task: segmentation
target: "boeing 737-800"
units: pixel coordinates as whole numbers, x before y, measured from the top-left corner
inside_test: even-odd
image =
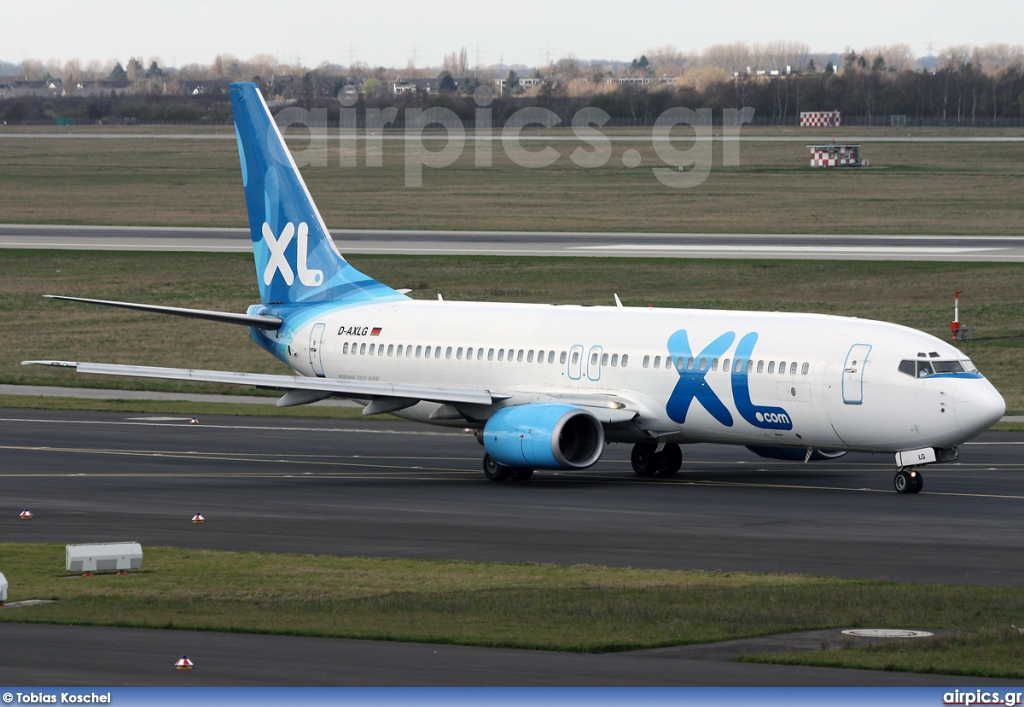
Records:
[[[304,404],[334,396],[360,401],[366,415],[387,412],[419,422],[472,428],[485,450],[483,468],[490,480],[527,479],[535,469],[585,469],[598,461],[608,443],[632,444],[632,468],[639,476],[676,474],[682,465],[681,444],[704,442],[742,445],[765,457],[806,461],[834,458],[853,450],[896,454],[895,489],[912,494],[922,489],[920,466],[957,459],[957,445],[987,429],[1005,413],[1004,399],[963,353],[935,337],[897,324],[814,314],[639,308],[616,306],[535,305],[416,300],[356,270],[338,252],[266,104],[254,83],[235,83],[230,90],[261,303],[242,314],[66,297],[62,298],[246,325],[254,341],[296,371],[293,376],[60,361],[28,361],[24,363],[71,367],[85,373],[243,384],[283,390],[280,406]]]

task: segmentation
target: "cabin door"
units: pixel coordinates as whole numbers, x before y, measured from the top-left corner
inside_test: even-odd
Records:
[[[843,403],[848,404],[858,405],[863,403],[863,380],[865,364],[872,347],[866,344],[854,344],[849,351],[844,366],[842,387]]]

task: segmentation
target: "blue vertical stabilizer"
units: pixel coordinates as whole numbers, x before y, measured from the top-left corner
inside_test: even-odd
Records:
[[[252,83],[232,83],[231,100],[261,300],[264,305],[295,303],[354,302],[378,299],[405,299],[403,295],[365,275],[347,263],[337,250],[258,88]]]

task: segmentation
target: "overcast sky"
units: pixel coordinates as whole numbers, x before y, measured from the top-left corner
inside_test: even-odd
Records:
[[[672,45],[687,53],[720,43],[789,40],[807,42],[815,53],[896,43],[908,43],[917,57],[927,55],[930,41],[935,51],[956,44],[1024,43],[1024,2],[1020,0],[816,0],[742,0],[722,1],[648,0],[641,2],[522,0],[507,3],[442,0],[388,0],[384,2],[317,2],[313,0],[178,0],[173,3],[130,2],[106,0],[53,0],[42,4],[9,2],[1,13],[0,61],[20,62],[25,59],[127,60],[131,56],[161,59],[164,66],[211,63],[217,54],[233,54],[243,59],[262,53],[314,67],[324,61],[346,65],[352,60],[402,69],[414,55],[416,66],[439,66],[444,55],[465,46],[472,66],[479,52],[480,64],[542,64],[570,53],[581,59],[632,59],[651,47]]]

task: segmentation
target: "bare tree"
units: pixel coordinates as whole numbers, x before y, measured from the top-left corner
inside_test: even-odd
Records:
[[[684,54],[673,45],[665,45],[647,50],[644,54],[648,58],[650,65],[656,76],[677,76],[681,74],[686,65],[687,60]]]

